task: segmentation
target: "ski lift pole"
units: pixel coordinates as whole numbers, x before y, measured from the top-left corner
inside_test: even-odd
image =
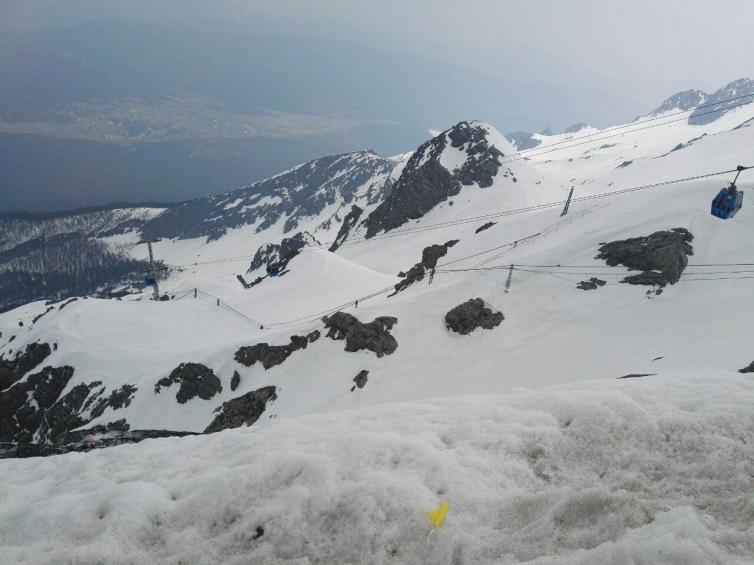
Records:
[[[148,248],[149,266],[148,271],[149,282],[153,283],[153,300],[159,301],[159,285],[158,285],[156,269],[154,263],[154,257],[152,244],[161,240],[158,238],[151,238],[153,239],[139,241],[138,244],[146,243]]]
[[[505,288],[504,292],[507,294],[511,285],[513,272],[514,270],[514,266],[512,263],[509,268],[509,271],[507,279],[505,284]]]
[[[572,186],[569,193],[568,197],[563,210],[561,214],[561,216],[565,216],[568,212],[574,190],[574,187]]]

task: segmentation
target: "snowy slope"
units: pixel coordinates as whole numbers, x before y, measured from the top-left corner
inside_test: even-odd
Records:
[[[59,396],[83,394],[82,428],[125,420],[132,430],[205,431],[225,403],[273,386],[276,399],[263,405],[252,427],[203,437],[147,441],[139,445],[57,458],[61,467],[2,462],[17,482],[28,476],[29,489],[0,486],[0,520],[23,525],[0,534],[0,544],[30,562],[47,547],[93,561],[131,536],[135,562],[273,562],[608,563],[662,562],[693,563],[742,563],[752,560],[750,500],[741,494],[752,490],[753,393],[749,376],[735,373],[754,360],[751,246],[754,236],[750,196],[754,173],[744,171],[738,184],[746,193],[743,211],[727,222],[709,216],[710,199],[733,178],[728,174],[611,195],[612,191],[754,165],[754,151],[754,106],[748,104],[706,124],[637,122],[617,132],[591,129],[542,138],[542,144],[523,156],[489,123],[461,122],[357,184],[350,201],[336,197],[315,212],[279,213],[261,230],[264,214],[211,233],[165,233],[154,251],[171,269],[160,285],[173,300],[152,303],[147,292],[117,301],[90,298],[52,307],[36,302],[0,315],[0,351],[7,362],[33,342],[55,345],[40,365],[17,381],[23,386],[44,365],[74,369]],[[683,227],[693,235],[693,252],[679,281],[662,289],[620,283],[629,270],[595,258],[602,243]],[[364,324],[385,316],[397,321],[377,339],[397,342],[396,351],[352,350],[321,319],[337,311],[349,312]],[[257,249],[305,231],[316,241],[290,259],[284,276],[263,278],[264,268],[246,273]],[[446,328],[445,314],[473,297],[505,316],[499,326],[461,335]],[[219,384],[184,402],[177,401],[178,384],[154,388],[184,362],[211,368]],[[31,506],[33,518],[59,524],[67,496],[89,509],[60,536],[28,533],[21,510]],[[261,344],[290,347],[277,365],[243,364],[237,352]],[[435,274],[392,293],[433,246],[442,247]],[[447,527],[431,535],[421,512],[448,498],[452,504]],[[353,202],[364,208],[335,251],[329,251]],[[46,481],[72,484],[55,504],[45,505],[51,487]],[[235,210],[244,204],[226,194],[212,201],[213,210]],[[98,486],[92,493],[70,478],[79,471]],[[589,292],[576,287],[593,276],[607,283]],[[391,185],[380,199],[367,196],[376,182]],[[567,216],[560,213],[571,186],[575,199]],[[244,290],[236,274],[262,278]],[[127,534],[108,528],[108,520],[134,528]],[[123,486],[109,475],[130,477],[136,486]],[[45,400],[29,392],[27,409]],[[95,415],[98,399],[115,398]],[[292,336],[313,336],[303,348]],[[133,388],[126,403],[120,400],[125,386]],[[353,379],[367,370],[364,388]],[[59,540],[85,538],[65,548]],[[46,439],[41,426],[34,439]]]
[[[83,454],[2,462],[4,479],[0,484],[1,562],[45,564],[106,562],[116,564],[188,563],[277,564],[309,563],[576,564],[681,563],[685,564],[750,564],[753,553],[751,479],[754,468],[754,382],[746,376],[714,372],[582,384],[536,391],[522,390],[503,395],[464,396],[281,420],[267,429],[244,428],[204,437],[156,440]],[[444,525],[435,532],[423,512],[446,502],[450,505]]]

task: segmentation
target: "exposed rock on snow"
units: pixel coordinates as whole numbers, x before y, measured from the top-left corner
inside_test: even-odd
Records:
[[[257,223],[257,232],[263,231],[284,219],[284,233],[294,232],[305,218],[320,215],[327,206],[340,201],[346,205],[358,202],[372,204],[382,199],[390,189],[392,182],[390,174],[395,166],[393,161],[381,157],[370,151],[358,151],[351,153],[326,156],[309,162],[241,189],[217,195],[194,199],[177,205],[145,224],[141,229],[143,237],[179,238],[184,239],[205,236],[210,240],[217,240],[234,228]]]
[[[373,321],[365,324],[361,322],[354,316],[344,312],[336,312],[330,316],[326,316],[322,319],[325,325],[329,330],[326,336],[334,340],[346,340],[345,351],[354,352],[367,349],[373,352],[379,357],[392,354],[397,348],[398,344],[395,338],[389,333],[398,320],[394,317],[379,316]]]
[[[303,232],[298,232],[293,237],[285,238],[278,244],[267,244],[260,247],[255,254],[247,271],[252,272],[264,266],[272,265],[276,265],[282,272],[290,261],[301,252],[303,248],[313,245],[318,245],[317,241],[311,234]]]
[[[36,367],[51,354],[51,349],[48,343],[30,343],[26,347],[24,352],[18,351],[12,360],[6,360],[0,356],[0,390],[4,390],[21,379],[29,371]]]
[[[233,376],[232,376],[230,385],[231,387],[231,391],[235,391],[239,385],[240,383],[240,375],[238,371],[234,370]]]
[[[129,430],[129,426],[124,419],[104,425],[100,425],[85,429],[66,432],[57,437],[55,443],[5,444],[0,443],[0,459],[36,457],[43,457],[73,452],[83,452],[130,443],[137,443],[147,439],[151,439],[171,437],[181,437],[200,434],[193,432],[162,430]]]
[[[423,280],[427,271],[435,268],[439,259],[447,254],[449,248],[453,247],[460,240],[451,240],[442,245],[436,244],[424,248],[422,252],[422,260],[409,269],[408,273],[398,273],[405,279],[395,285],[395,293],[400,292],[414,283]]]
[[[497,222],[491,222],[491,221],[482,225],[475,230],[475,234],[477,234],[497,224],[495,223]]]
[[[172,371],[169,376],[159,380],[155,386],[155,393],[159,393],[162,387],[170,387],[173,383],[181,385],[176,395],[176,399],[181,405],[198,396],[198,397],[204,400],[208,400],[223,390],[220,380],[214,373],[212,369],[200,363],[182,363]]]
[[[754,373],[754,361],[752,361],[752,363],[748,365],[748,366],[744,368],[739,370],[739,373]]]
[[[605,285],[606,281],[593,277],[586,281],[582,281],[578,283],[577,288],[584,290],[593,290]]]
[[[504,315],[500,312],[496,312],[484,305],[484,301],[480,298],[474,298],[455,307],[448,312],[445,317],[446,327],[465,336],[480,327],[484,329],[492,329],[498,326],[504,319]]]
[[[329,249],[329,251],[333,252],[337,250],[347,237],[350,231],[358,222],[363,212],[363,209],[354,204],[349,212],[344,218],[340,228],[336,237]]]
[[[362,370],[353,378],[354,385],[351,389],[352,392],[357,387],[362,390],[366,384],[368,379],[368,375],[369,371],[367,370]]]
[[[97,418],[103,414],[106,408],[110,407],[114,410],[116,410],[129,406],[134,396],[138,389],[135,385],[126,384],[116,390],[113,390],[108,398],[99,400],[94,407],[91,413],[93,418]]]
[[[459,193],[462,186],[476,183],[482,188],[490,186],[502,163],[503,153],[487,140],[487,131],[481,123],[463,121],[421,145],[408,161],[394,186],[390,197],[381,203],[366,219],[367,237],[399,227],[411,219],[420,218],[440,203]],[[458,167],[450,171],[441,164],[441,157],[449,146],[465,154],[465,158]]]
[[[224,403],[214,411],[218,414],[209,426],[205,429],[203,433],[212,433],[232,428],[237,428],[244,425],[249,426],[256,422],[265,410],[268,403],[277,399],[276,386],[266,386]]]
[[[260,361],[264,368],[268,369],[281,364],[294,352],[302,349],[306,349],[307,345],[316,341],[320,336],[320,332],[316,330],[305,336],[299,336],[295,335],[291,336],[289,345],[270,345],[265,342],[260,343],[250,346],[243,346],[236,351],[234,358],[239,364],[249,367]]]
[[[29,443],[33,440],[33,435],[43,423],[48,410],[52,408],[74,373],[74,369],[70,366],[56,367],[47,366],[37,373],[31,374],[27,378],[8,389],[0,393],[0,442]]]
[[[693,235],[685,228],[675,228],[669,231],[659,231],[644,237],[639,237],[602,244],[599,249],[599,253],[596,258],[605,260],[608,265],[613,266],[621,264],[632,270],[642,270],[640,274],[628,276],[621,281],[631,284],[664,286],[669,283],[673,284],[677,282],[688,263],[688,256],[693,254],[693,249],[690,243],[693,239]]]

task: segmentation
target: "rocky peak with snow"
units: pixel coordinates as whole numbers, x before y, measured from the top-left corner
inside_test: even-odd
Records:
[[[708,97],[705,101],[704,108],[699,108],[693,111],[689,117],[688,123],[692,125],[703,125],[715,121],[727,113],[741,105],[754,102],[754,81],[747,78],[740,78],[719,89]]]
[[[396,164],[394,160],[383,158],[371,151],[359,151],[351,153],[323,157],[298,166],[285,172],[238,190],[185,202],[143,226],[142,233],[145,237],[159,237],[185,239],[200,237],[216,240],[232,229],[249,224],[255,225],[258,233],[282,220],[284,233],[294,232],[304,219],[321,216],[327,207],[334,207],[332,216],[343,207],[347,212],[354,203],[372,204],[381,200],[390,190],[392,182],[391,173]]]
[[[391,196],[378,206],[366,220],[367,237],[399,227],[412,219],[420,218],[439,204],[458,194],[463,186],[477,185],[480,189],[490,187],[501,168],[503,156],[515,152],[509,142],[491,126],[478,122],[463,121],[426,142],[417,149],[409,159],[394,186]]]
[[[667,112],[676,111],[688,111],[705,102],[709,95],[702,91],[697,89],[689,89],[675,94],[668,98],[659,106],[648,115],[655,116],[663,114]]]

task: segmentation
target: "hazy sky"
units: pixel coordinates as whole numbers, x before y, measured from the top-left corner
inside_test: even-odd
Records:
[[[712,90],[738,77],[754,75],[754,53],[751,26],[754,21],[754,3],[750,0],[472,0],[463,3],[453,0],[0,0],[0,29],[20,29],[71,24],[102,18],[196,27],[258,27],[267,31],[302,34],[353,41],[394,53],[410,53],[474,67],[488,73],[518,78],[594,87],[634,99],[650,107],[676,91],[693,87]]]

